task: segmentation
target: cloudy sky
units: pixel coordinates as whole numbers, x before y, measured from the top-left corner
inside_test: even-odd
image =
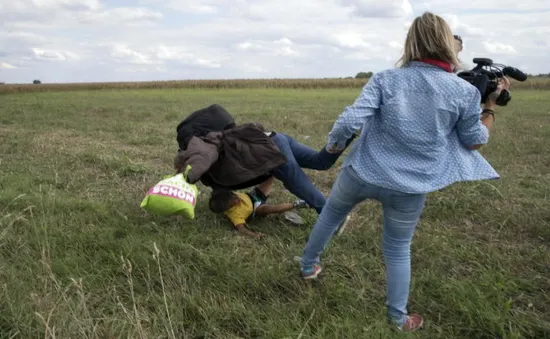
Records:
[[[408,26],[414,17],[428,10],[444,16],[456,33],[463,36],[465,45],[461,58],[470,64],[473,57],[490,57],[496,62],[509,64],[530,73],[550,73],[550,0],[525,0],[519,4],[514,4],[516,0],[487,0],[470,2],[462,0],[155,0],[0,0],[0,82],[15,83],[29,83],[35,78],[47,82],[128,81],[188,79],[302,77],[338,77],[353,76],[360,71],[377,71],[393,66],[399,56]]]

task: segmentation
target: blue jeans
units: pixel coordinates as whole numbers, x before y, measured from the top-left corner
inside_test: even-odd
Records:
[[[380,202],[383,208],[383,229],[382,246],[386,270],[386,304],[388,308],[388,317],[400,325],[406,320],[411,271],[410,254],[410,248],[413,234],[425,205],[426,194],[408,194],[372,185],[360,179],[352,167],[348,166],[342,170],[334,184],[325,206],[313,228],[303,253],[301,263],[302,269],[307,270],[311,268],[320,261],[320,255],[327,245],[336,229],[355,205],[367,199],[374,199]]]
[[[302,168],[318,170],[328,170],[337,160],[342,153],[334,154],[328,153],[324,147],[321,151],[314,150],[298,142],[290,136],[278,132],[271,138],[288,160],[285,164],[273,171],[273,176],[282,182],[285,188],[293,194],[304,201],[320,214],[326,202],[326,198],[313,184]]]

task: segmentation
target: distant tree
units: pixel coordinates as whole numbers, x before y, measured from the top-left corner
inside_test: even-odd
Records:
[[[360,72],[356,74],[355,78],[358,79],[364,79],[372,77],[373,73],[374,72]]]
[[[41,81],[39,80],[33,80],[33,84],[41,84]]]

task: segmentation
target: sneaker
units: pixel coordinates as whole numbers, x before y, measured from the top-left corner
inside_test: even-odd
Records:
[[[284,212],[284,218],[294,224],[301,225],[305,223],[304,219],[297,213],[294,211],[286,211],[288,212]]]
[[[417,330],[421,328],[424,320],[422,316],[418,314],[412,314],[408,316],[406,322],[402,325],[397,327],[399,331],[408,332],[412,332]]]
[[[310,206],[303,200],[295,200],[297,201],[293,202],[293,206],[295,209],[310,208]]]
[[[343,221],[339,226],[336,232],[337,237],[338,236],[342,234],[345,229],[351,218],[350,214],[349,216],[348,214],[345,219]]]
[[[317,264],[313,266],[314,267],[310,270],[301,270],[301,275],[303,279],[307,280],[316,279],[319,274],[321,273],[322,269],[320,265]]]

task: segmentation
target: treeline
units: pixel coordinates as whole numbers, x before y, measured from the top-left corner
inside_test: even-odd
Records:
[[[531,74],[527,74],[529,78],[550,78],[550,73],[544,74],[546,73],[540,73],[542,74],[537,74],[535,75]]]

